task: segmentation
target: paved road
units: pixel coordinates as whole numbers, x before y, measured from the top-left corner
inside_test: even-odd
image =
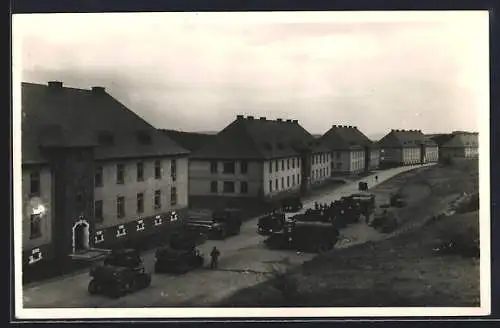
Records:
[[[262,245],[264,238],[256,234],[257,218],[245,222],[242,227],[241,234],[223,241],[208,241],[200,246],[200,250],[208,259],[208,254],[213,246],[217,246],[221,251],[221,256],[218,270],[200,269],[182,276],[160,275],[154,274],[150,288],[127,295],[119,299],[111,299],[101,296],[90,296],[87,292],[87,286],[90,279],[87,273],[61,278],[31,286],[25,286],[23,292],[24,308],[82,308],[97,307],[101,308],[112,307],[160,307],[190,305],[203,306],[221,300],[239,289],[251,286],[268,278],[271,267],[281,265],[285,259],[292,265],[298,265],[310,259],[315,255],[267,249]],[[304,205],[304,209],[312,207],[315,201],[328,203],[339,198],[356,192],[360,180],[368,182],[369,189],[398,174],[421,166],[413,166],[401,167],[377,172],[368,177],[350,182],[316,197],[311,198]],[[368,240],[377,239],[376,233],[365,225],[360,224],[351,226],[341,231],[341,235],[354,240],[348,244],[354,244]],[[152,270],[154,261],[154,252],[144,253],[144,261],[147,269]],[[351,236],[364,235],[364,240],[356,240]],[[339,243],[338,247],[346,247],[345,243]],[[378,175],[378,183],[374,180],[374,175]]]

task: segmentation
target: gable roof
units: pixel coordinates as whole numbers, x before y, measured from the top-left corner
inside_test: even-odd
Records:
[[[376,148],[377,144],[372,141],[354,126],[333,125],[324,135],[320,137],[320,140],[331,149],[360,149],[366,147]]]
[[[431,138],[426,138],[424,134],[419,130],[401,130],[393,129],[378,142],[380,147],[385,147],[389,148],[393,147],[400,148],[409,148],[418,147],[423,144],[427,146],[436,146],[436,144]]]
[[[478,133],[457,131],[449,135],[449,139],[441,145],[442,147],[449,148],[457,148],[474,147],[478,147]]]
[[[245,117],[239,114],[236,119],[220,132],[207,144],[192,154],[192,158],[205,159],[266,159],[299,156],[300,152],[304,150],[310,151],[314,153],[329,151],[321,142],[317,140],[308,132],[295,120],[269,120],[263,117],[257,119],[252,116]]]
[[[164,133],[171,139],[177,143],[184,148],[190,151],[194,151],[199,149],[206,144],[212,141],[217,135],[212,134],[192,132],[176,131],[178,130],[161,129],[163,130],[159,130]]]
[[[45,146],[66,147],[77,147],[82,146],[95,147],[94,152],[95,159],[100,160],[123,158],[131,158],[157,156],[188,155],[188,151],[177,144],[107,93],[103,87],[96,87],[90,90],[63,87],[62,82],[53,81],[46,85],[30,83],[22,83],[22,160],[23,164],[34,163],[44,163],[48,161],[41,148]]]

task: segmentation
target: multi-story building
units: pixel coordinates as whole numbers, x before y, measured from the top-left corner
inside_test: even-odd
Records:
[[[219,132],[213,140],[191,154],[189,168],[189,191],[190,197],[210,197],[275,199],[284,195],[304,192],[313,185],[324,182],[330,175],[330,157],[326,148],[309,133],[295,120],[269,120],[264,117],[256,118],[249,116],[238,115],[235,121]]]
[[[63,87],[62,81],[45,84],[22,83],[22,132],[23,252],[24,264],[27,270],[37,271],[36,265],[51,260],[60,265],[71,259],[85,259],[100,253],[95,249],[104,249],[164,231],[172,224],[173,212],[182,213],[188,202],[188,152],[146,122],[107,93],[103,87],[94,87],[90,90]]]
[[[438,144],[441,158],[476,158],[478,155],[478,132],[472,132],[456,131],[449,134],[441,134],[429,136]]]
[[[439,156],[437,144],[430,139],[425,138],[424,134],[419,130],[394,130],[394,129],[378,142],[380,149],[380,158],[381,166],[387,166],[410,165],[429,162],[436,162]]]
[[[380,154],[378,145],[365,136],[357,127],[353,126],[334,125],[323,135],[319,139],[322,143],[329,148],[332,154],[331,169],[331,174],[356,174],[378,168],[380,159]]]

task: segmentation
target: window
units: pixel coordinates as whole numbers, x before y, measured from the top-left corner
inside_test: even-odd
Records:
[[[314,165],[315,163],[315,156],[312,156],[311,160],[311,164]]]
[[[300,184],[300,174],[297,174],[297,183]]]
[[[242,183],[241,181],[240,190],[241,188],[240,192],[243,194],[247,194],[248,192],[248,183],[244,181]]]
[[[162,222],[162,217],[159,215],[157,215],[154,220],[154,225],[157,226],[161,225],[163,221]]]
[[[103,220],[103,202],[102,200],[98,200],[94,202],[94,217],[96,221],[97,222],[102,222]]]
[[[41,215],[39,214],[32,214],[30,217],[30,239],[34,239],[38,238],[42,236],[41,225]]]
[[[136,170],[137,168],[137,181],[143,181],[144,179],[144,169],[143,164],[142,162],[138,162],[137,165]]]
[[[172,181],[176,181],[177,173],[177,165],[176,165],[177,163],[175,159],[172,159],[171,162],[171,173]]]
[[[301,163],[300,159],[297,159],[297,168],[300,168]]]
[[[275,171],[278,172],[279,170],[279,164],[277,160],[275,162]]]
[[[291,177],[287,176],[287,188],[291,187],[290,186],[290,178]]]
[[[283,172],[285,169],[285,164],[284,160],[281,160],[281,168]]]
[[[32,254],[29,257],[29,264],[33,264],[42,260],[42,254],[39,248],[36,248],[32,250]]]
[[[292,161],[292,169],[296,168],[295,167],[295,160],[297,159],[293,158]]]
[[[210,172],[213,173],[217,173],[217,162],[215,161],[211,161],[210,164]]]
[[[124,164],[117,164],[116,178],[117,184],[124,184]]]
[[[173,206],[177,205],[177,192],[176,187],[171,187],[171,197],[170,202],[172,207]]]
[[[159,180],[160,179],[162,178],[161,161],[159,160],[155,160],[154,165],[154,169],[155,179]]]
[[[269,192],[272,192],[273,191],[272,182],[270,179],[269,184]]]
[[[94,238],[95,244],[100,243],[104,241],[104,236],[103,231],[99,230],[100,231],[96,231]]]
[[[278,179],[276,179],[275,182],[275,190],[278,191],[279,190]]]
[[[292,185],[295,186],[295,175],[293,175],[292,178]]]
[[[225,162],[223,165],[223,173],[226,174],[234,174],[235,172],[235,163],[233,162]]]
[[[161,209],[161,190],[156,190],[154,196],[154,208],[157,209]]]
[[[281,189],[284,189],[285,188],[284,183],[284,177],[281,177]]]
[[[122,218],[125,217],[125,198],[122,196],[118,196],[117,199],[117,216],[118,218]]]
[[[125,229],[124,225],[120,225],[117,230],[116,237],[121,237],[126,235],[126,227]]]
[[[137,196],[137,213],[140,214],[144,212],[144,194],[142,193],[138,193]]]
[[[240,165],[240,170],[241,174],[246,174],[248,171],[248,163],[245,161],[243,161],[240,163],[241,167]]]
[[[235,187],[234,182],[229,181],[225,181],[223,184],[223,192],[226,193],[234,193],[235,189]]]
[[[340,159],[341,155],[341,153],[340,152],[336,152],[336,158],[339,159]]]
[[[290,159],[287,159],[287,169],[290,170]]]
[[[211,181],[210,187],[210,191],[213,193],[217,193],[218,191],[218,185],[217,181]]]
[[[103,168],[102,166],[98,166],[95,168],[94,177],[94,183],[95,187],[102,187],[103,185]]]
[[[139,231],[143,231],[145,228],[144,221],[141,219],[137,221],[136,230]]]
[[[272,168],[272,161],[269,161],[269,173],[272,173],[273,169]]]
[[[30,193],[32,196],[36,196],[40,195],[40,173],[37,171],[30,173]]]

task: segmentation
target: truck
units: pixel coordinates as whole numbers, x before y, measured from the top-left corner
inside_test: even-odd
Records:
[[[142,259],[137,251],[133,249],[121,249],[112,251],[110,255],[105,259],[102,265],[98,265],[90,269],[89,274],[92,278],[88,286],[88,292],[92,295],[102,294],[114,298],[118,298],[128,293],[134,292],[149,287],[151,283],[151,274],[145,271]]]
[[[339,231],[330,223],[324,222],[308,221],[292,220],[285,222],[283,230],[272,234],[265,240],[265,245],[272,249],[286,249],[306,252],[319,253],[321,254],[333,249],[339,238]]]
[[[242,222],[241,211],[237,209],[223,209],[214,211],[208,210],[188,211],[186,226],[188,229],[198,231],[206,235],[210,239],[224,239],[230,236],[238,235],[240,233]]]
[[[282,200],[281,203],[281,208],[284,212],[291,213],[299,212],[303,208],[303,204],[300,198],[300,196],[297,196],[293,197],[288,197]]]

